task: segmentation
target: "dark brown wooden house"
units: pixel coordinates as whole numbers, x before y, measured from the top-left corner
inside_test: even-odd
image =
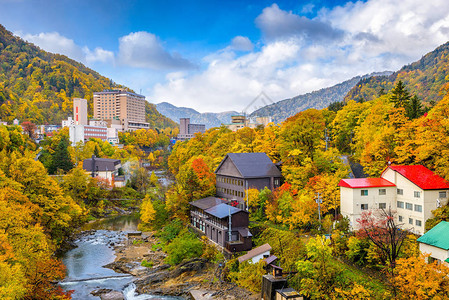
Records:
[[[215,171],[216,177],[216,186],[217,196],[232,201],[234,200],[238,202],[238,207],[244,209],[245,207],[245,191],[249,188],[254,188],[260,190],[267,188],[272,190],[280,186],[282,176],[280,171],[265,153],[228,153],[225,157]]]
[[[191,207],[190,215],[191,219],[191,226],[202,232],[212,241],[232,252],[238,252],[250,250],[252,246],[252,233],[248,230],[249,220],[249,213],[245,211],[227,204],[225,200],[213,197],[207,197],[190,203]],[[231,216],[231,222],[228,221]]]

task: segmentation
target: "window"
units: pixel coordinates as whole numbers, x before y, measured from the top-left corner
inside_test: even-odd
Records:
[[[398,216],[399,222],[403,222],[403,216]]]
[[[397,208],[404,208],[404,202],[400,201],[397,201]]]
[[[421,227],[422,225],[422,221],[420,220],[415,220],[415,225]]]
[[[421,192],[419,191],[414,191],[414,197],[416,198],[420,198]]]
[[[386,209],[386,203],[379,203],[379,209]]]
[[[406,201],[405,205],[406,203],[406,209],[409,210],[413,210],[413,206],[412,203],[407,203]]]
[[[403,189],[397,189],[397,194],[399,195],[403,195]]]
[[[409,224],[413,225],[413,219],[411,218],[409,218]]]
[[[415,204],[414,206],[414,210],[417,212],[422,212],[422,205],[419,205]]]
[[[386,189],[379,189],[379,195],[386,195]]]
[[[442,192],[439,192],[439,198],[446,198],[447,197],[446,192],[446,191]]]
[[[368,204],[361,204],[361,210],[368,210]]]
[[[361,196],[368,196],[368,190],[361,190]]]

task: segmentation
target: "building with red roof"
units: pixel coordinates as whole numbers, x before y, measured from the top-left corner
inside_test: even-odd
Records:
[[[349,218],[352,228],[356,230],[358,226],[357,220],[364,210],[368,210],[390,208],[397,212],[397,222],[404,225],[402,227],[418,234],[424,234],[424,226],[427,219],[433,217],[432,210],[447,203],[449,188],[449,183],[441,177],[425,167],[421,165],[411,165],[409,166],[388,166],[382,173],[380,178],[367,178],[343,179],[339,182],[341,198],[341,214]]]

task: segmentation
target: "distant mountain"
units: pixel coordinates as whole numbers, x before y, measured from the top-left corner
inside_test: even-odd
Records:
[[[400,79],[403,82],[411,94],[415,94],[425,102],[437,102],[442,99],[449,87],[448,83],[449,79],[449,41],[424,56],[418,61],[405,66],[388,76],[366,78],[360,81],[360,83],[353,87],[345,97],[345,101],[362,99],[367,101],[373,99],[381,93],[386,93],[392,89]]]
[[[207,129],[214,127],[219,127],[223,123],[231,123],[231,116],[239,113],[232,111],[217,113],[201,113],[191,108],[182,107],[178,107],[166,102],[162,102],[157,104],[156,105],[157,110],[162,114],[175,122],[179,123],[179,118],[190,118],[191,123],[201,124],[205,124]]]
[[[88,100],[88,112],[92,116],[93,106],[93,92],[101,91],[105,89],[123,88],[130,89],[115,83],[110,79],[103,76],[91,69],[63,55],[53,54],[42,50],[38,47],[15,36],[0,24],[0,119],[9,122],[16,118],[20,121],[30,121],[37,124],[60,124],[62,120],[73,114],[73,103],[72,98],[80,97]],[[174,127],[178,125],[158,112],[153,104],[146,103],[146,119],[152,128]]]
[[[339,102],[343,100],[345,96],[360,80],[374,76],[380,76],[389,75],[393,72],[386,71],[379,73],[374,73],[362,76],[358,76],[333,86],[316,91],[280,101],[263,107],[251,113],[250,117],[261,116],[271,116],[274,123],[279,123],[301,111],[311,108],[321,109],[326,107],[333,102]]]

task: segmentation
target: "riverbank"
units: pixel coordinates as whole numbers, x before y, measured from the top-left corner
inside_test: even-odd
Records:
[[[255,300],[260,298],[259,297],[237,286],[233,283],[223,282],[219,279],[220,270],[217,265],[201,258],[195,258],[182,263],[176,266],[172,267],[164,262],[166,255],[157,245],[157,238],[154,237],[152,232],[145,232],[140,239],[128,240],[123,244],[114,246],[114,249],[116,257],[113,263],[108,264],[104,267],[110,268],[119,273],[131,274],[138,278],[133,282],[136,286],[136,291],[140,294],[166,295],[182,297],[186,299],[190,299],[190,292],[195,290],[199,294],[206,296],[204,299],[224,299],[228,300],[237,299]],[[148,267],[142,266],[142,263]]]

